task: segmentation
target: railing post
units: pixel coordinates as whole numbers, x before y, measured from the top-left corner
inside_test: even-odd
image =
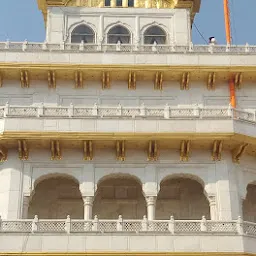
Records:
[[[232,105],[230,104],[229,103],[228,112],[228,116],[232,118],[233,119],[234,118],[234,114]]]
[[[60,50],[65,50],[65,42],[63,41],[61,42],[60,43]]]
[[[32,233],[34,233],[38,231],[38,221],[39,223],[38,215],[35,215],[35,216],[32,222]]]
[[[170,222],[169,220],[168,228],[171,234],[174,234],[175,232],[175,221],[173,216],[170,216]]]
[[[71,230],[71,222],[70,215],[68,215],[66,220],[65,223],[65,230],[67,234],[70,234]]]
[[[98,114],[98,106],[96,102],[93,107],[92,114],[93,116],[97,116]]]
[[[228,44],[226,46],[226,52],[230,52],[230,48],[231,46],[232,45]]]
[[[123,222],[122,215],[119,215],[117,222],[117,228],[116,226],[117,230],[118,231],[123,231]]]
[[[4,117],[7,117],[9,113],[9,104],[7,101],[4,108]]]
[[[213,54],[213,52],[214,44],[209,44],[209,48],[208,49],[211,54]]]
[[[146,215],[143,216],[142,225],[142,231],[147,231],[148,229],[148,220],[146,216]]]
[[[146,111],[144,103],[142,103],[140,107],[140,116],[145,116],[146,115]]]
[[[249,53],[249,44],[247,42],[245,45],[245,52],[248,53]]]
[[[193,44],[194,43],[190,42],[189,47],[189,52],[193,52]]]
[[[37,115],[38,117],[43,116],[44,112],[44,106],[42,102],[38,107],[37,111]]]
[[[69,117],[73,117],[74,115],[74,106],[71,102],[70,104],[70,108],[69,106],[68,113]]]
[[[27,49],[28,42],[29,41],[25,40],[22,45],[22,51],[26,51]]]
[[[79,51],[84,51],[84,42],[83,39],[79,45]]]
[[[42,45],[42,50],[46,51],[48,48],[47,42],[45,40]]]
[[[7,38],[7,40],[5,44],[5,49],[9,49],[10,47],[10,42]]]
[[[170,108],[168,104],[166,104],[164,108],[164,117],[165,119],[169,119],[170,117]]]
[[[120,103],[119,102],[117,109],[117,114],[118,116],[122,116],[122,107]]]
[[[206,216],[202,216],[201,225],[200,224],[201,232],[207,232],[207,221],[205,217]]]
[[[99,229],[98,230],[99,222],[97,215],[95,215],[93,220],[92,231],[98,231]]]
[[[240,215],[237,220],[236,227],[237,227],[237,231],[239,235],[243,235],[244,233],[243,224],[243,220]]]
[[[199,106],[197,105],[195,105],[194,112],[194,116],[197,117],[198,116],[199,118]]]

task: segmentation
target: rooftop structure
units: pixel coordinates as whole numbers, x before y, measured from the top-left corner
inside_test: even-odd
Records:
[[[0,255],[65,255],[155,255],[256,255],[256,107],[256,46],[246,45],[237,46],[212,44],[206,45],[194,45],[191,40],[191,26],[195,14],[199,11],[200,1],[161,0],[133,1],[128,0],[92,1],[37,0],[45,18],[46,36],[44,43],[0,41]],[[229,85],[231,75],[236,89],[236,107],[232,106]]]

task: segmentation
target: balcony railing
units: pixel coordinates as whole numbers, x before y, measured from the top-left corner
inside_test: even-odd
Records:
[[[119,216],[118,219],[106,220],[99,220],[96,215],[93,220],[74,220],[67,216],[67,219],[58,220],[48,219],[39,220],[37,215],[33,220],[0,220],[0,233],[10,233],[14,232],[25,233],[82,233],[86,232],[101,233],[113,233],[117,232],[130,233],[163,233],[175,235],[176,234],[209,234],[242,235],[256,236],[256,223],[244,221],[239,217],[238,220],[230,221],[216,221],[208,220],[203,216],[201,220],[176,220],[172,217],[168,220],[148,220],[145,215],[142,220],[126,220]]]
[[[254,123],[256,123],[256,111],[254,110],[248,111],[236,109],[229,107],[203,107],[193,106],[184,108],[182,107],[171,107],[167,105],[154,107],[147,107],[143,105],[136,107],[127,107],[119,105],[117,106],[101,106],[95,105],[86,107],[69,105],[68,107],[58,106],[54,107],[41,105],[35,106],[11,106],[7,104],[4,106],[0,106],[0,119],[5,117],[12,118],[16,117],[21,118],[41,118],[39,117],[48,118],[78,118],[82,119],[86,118],[90,119],[95,118],[128,119],[137,119],[141,118],[146,119],[186,119],[184,120],[193,119],[209,119],[224,120],[231,119]]]
[[[172,53],[179,53],[202,54],[235,54],[233,55],[245,54],[256,55],[256,45],[232,45],[193,45],[192,43],[189,45],[146,45],[124,44],[88,44],[80,43],[82,44],[66,43],[62,42],[58,44],[54,43],[49,43],[45,42],[39,43],[23,41],[25,42],[13,42],[7,41],[5,42],[0,42],[0,51],[25,52],[72,52],[121,52],[130,53],[134,52],[141,53],[157,53],[161,54]]]

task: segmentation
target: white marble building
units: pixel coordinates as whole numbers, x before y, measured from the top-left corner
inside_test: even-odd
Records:
[[[46,28],[46,41],[41,43],[19,42],[0,42],[0,137],[0,254],[19,253],[96,253],[126,255],[146,252],[150,254],[203,253],[256,254],[256,111],[256,91],[253,86],[256,80],[256,46],[192,45],[191,40],[191,26],[195,13],[199,11],[200,1],[162,1],[118,0],[76,1],[38,0],[39,7],[45,16]],[[236,106],[231,106],[228,79],[231,73],[234,77],[236,92]]]

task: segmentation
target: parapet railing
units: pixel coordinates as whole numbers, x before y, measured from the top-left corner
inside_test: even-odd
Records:
[[[0,51],[7,51],[18,52],[22,51],[27,52],[80,52],[124,52],[129,53],[133,52],[142,53],[174,53],[209,54],[250,54],[256,55],[256,45],[211,45],[213,44],[205,45],[194,45],[191,43],[188,45],[178,45],[174,44],[170,45],[149,45],[127,44],[100,44],[70,43],[60,42],[60,44],[43,42],[42,43],[23,41],[25,42],[13,42],[7,41],[5,42],[0,42]]]
[[[52,219],[38,219],[38,215],[32,220],[23,219],[19,220],[0,220],[0,233],[18,233],[81,233],[86,232],[109,233],[121,232],[126,233],[163,233],[175,235],[176,234],[204,234],[208,233],[213,234],[238,235],[247,235],[256,236],[256,223],[243,221],[240,216],[237,220],[231,221],[216,221],[208,220],[203,216],[201,220],[176,220],[172,217],[168,220],[148,220],[145,215],[142,220],[126,220],[119,216],[118,219],[106,220],[99,220],[96,215],[93,220],[74,220],[67,216],[67,219],[60,219],[56,220]]]
[[[57,107],[40,105],[36,106],[11,106],[7,104],[4,106],[0,106],[0,119],[5,117],[12,118],[16,117],[23,118],[41,118],[39,117],[48,118],[90,118],[88,119],[97,118],[126,119],[184,119],[215,119],[219,120],[224,119],[232,119],[256,123],[256,111],[253,110],[249,111],[234,109],[230,107],[203,107],[193,106],[184,108],[182,107],[171,107],[167,105],[163,106],[149,107],[143,105],[136,107],[128,107],[120,105],[116,106],[100,106],[96,105],[85,107],[71,105],[66,107],[60,106],[55,106]]]

